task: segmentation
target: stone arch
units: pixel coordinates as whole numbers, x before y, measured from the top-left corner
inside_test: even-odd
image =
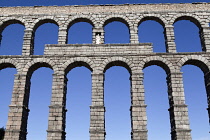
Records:
[[[199,69],[203,72],[204,78],[204,84],[206,92],[207,100],[207,107],[208,105],[207,109],[209,118],[208,118],[209,124],[210,122],[210,85],[209,87],[210,83],[210,69],[209,64],[210,64],[208,60],[204,57],[200,55],[199,56],[197,55],[190,55],[186,56],[180,59],[178,63],[180,72],[181,70],[181,68],[186,65],[193,65],[199,68],[201,68]]]
[[[173,81],[171,78],[171,74],[175,73],[176,71],[175,67],[173,65],[170,61],[165,58],[157,56],[149,56],[151,57],[147,57],[140,62],[139,65],[139,69],[142,70],[147,67],[150,66],[155,65],[160,67],[165,71],[166,75],[166,79],[167,89],[168,95],[165,96],[168,97],[168,101],[169,105],[170,108],[174,105],[174,101],[176,97],[176,96],[173,95],[174,90],[172,89]],[[173,122],[176,118],[176,116],[172,113],[174,113],[172,109],[170,109],[169,110],[169,118],[168,122],[170,122],[170,127],[172,131],[171,132],[171,137],[174,138],[173,130],[175,126]],[[164,110],[167,111],[167,110],[168,109]],[[169,130],[170,132],[170,129]]]
[[[138,70],[142,71],[143,69],[149,66],[154,65],[160,66],[160,67],[164,69],[167,74],[169,74],[173,72],[175,72],[175,68],[172,63],[165,58],[164,58],[157,56],[151,56],[149,57],[148,57],[144,59],[139,63]]]
[[[111,125],[110,117],[115,117],[116,114],[120,114],[124,116],[128,119],[125,119],[124,124],[127,124],[123,126],[127,128],[127,131],[125,131],[127,134],[123,136],[129,135],[129,131],[132,131],[133,125],[133,119],[131,115],[132,113],[132,109],[128,110],[128,109],[112,114],[111,112],[117,112],[117,111],[116,107],[112,107],[113,103],[114,103],[118,104],[117,108],[118,107],[122,105],[126,105],[126,108],[132,108],[133,99],[134,97],[132,89],[132,79],[131,77],[133,73],[134,65],[131,60],[121,57],[112,57],[104,60],[100,66],[100,72],[103,76],[103,78],[99,80],[103,80],[103,91],[100,96],[103,96],[103,102],[105,109],[105,117],[104,122],[106,133],[107,133],[112,136],[114,135],[112,132],[118,129],[112,127],[118,123],[114,123]],[[105,79],[112,79],[114,80],[118,74],[108,73],[108,71],[114,66],[120,66],[123,70],[125,75],[122,77],[126,78],[126,83],[122,82],[118,80],[118,85],[121,85],[121,90],[122,89],[124,90],[123,94],[116,94],[117,98],[116,97],[112,98],[111,93],[115,93],[112,86],[111,91],[107,92],[106,91],[107,88],[110,88],[107,83]],[[120,69],[113,68],[115,72],[119,70]],[[119,97],[125,99],[123,100],[119,100],[118,101]],[[130,87],[126,87],[128,88],[122,87],[126,85],[125,84]],[[132,132],[131,132],[129,137],[132,137]],[[114,75],[114,78],[109,77]],[[111,97],[112,101],[110,103],[110,99]],[[109,127],[105,127],[108,125],[109,123]],[[122,124],[122,121],[118,122],[120,123],[121,122]]]
[[[25,86],[24,84],[24,95],[23,99],[24,107],[25,105],[28,110],[28,112],[24,114],[24,116],[26,119],[24,120],[26,125],[24,125],[25,129],[27,130],[29,130],[29,128],[27,129],[27,126],[32,123],[31,122],[28,118],[29,118],[29,112],[30,110],[28,108],[30,107],[33,111],[34,107],[31,107],[31,104],[28,104],[34,99],[29,96],[32,94],[31,85],[32,80],[32,76],[36,70],[43,67],[48,68],[49,68],[55,73],[54,69],[56,69],[54,62],[49,59],[45,58],[36,58],[32,60],[28,62],[25,66],[21,75],[25,76],[24,82]],[[48,101],[52,100],[51,99],[50,97],[52,94],[50,90],[49,93],[46,97],[46,94],[41,96],[45,98],[47,97],[48,98]],[[46,101],[45,103],[45,107],[47,107],[49,104],[48,105]],[[30,130],[29,133],[32,132],[30,128]],[[48,114],[47,117],[45,114],[45,118],[47,118]],[[36,97],[40,97],[40,96],[39,94],[39,96]],[[52,77],[54,76],[52,75],[51,75]],[[45,119],[46,121],[48,120],[46,119]],[[49,81],[52,82],[54,81]],[[40,108],[39,109],[40,111]]]
[[[147,21],[150,21],[150,23],[155,21],[156,22],[151,25],[156,25],[154,26],[159,28],[152,28],[155,29],[162,30],[159,32],[157,32],[161,38],[162,40],[160,42],[165,44],[166,40],[167,40],[166,37],[165,27],[167,23],[167,22],[164,18],[159,15],[144,15],[144,16],[140,18],[140,19],[135,22],[135,25],[137,30],[138,38],[139,42],[141,42],[141,36],[143,39],[143,37],[140,33],[143,31],[140,29],[144,29],[141,27],[146,27],[141,23],[146,22],[146,26],[148,23]],[[153,38],[155,37],[151,37],[149,38],[153,40],[153,41],[152,41],[150,42],[153,42],[153,50],[153,52],[156,52],[156,41],[155,43]],[[158,48],[160,49],[158,50],[162,49],[162,52],[166,52],[167,50],[166,44],[165,46],[160,45],[162,46]],[[151,33],[150,31],[152,26],[149,26],[150,28],[147,27],[146,29]],[[146,31],[142,32],[145,33],[145,32]]]
[[[125,41],[129,41],[125,43],[127,43],[131,42],[132,35],[131,30],[133,30],[133,25],[126,16],[120,15],[112,15],[108,16],[103,19],[102,20],[100,24],[99,25],[101,28],[102,30],[103,28],[104,32],[103,34],[105,35],[106,31],[105,33],[105,28],[108,24],[117,21],[115,22],[119,22],[127,27],[123,28],[124,29],[126,29],[126,39],[129,39]],[[105,42],[106,39],[104,35],[103,38]]]
[[[5,28],[10,25],[15,24],[19,24],[25,27],[26,29],[25,25],[25,21],[24,20],[20,18],[16,18],[10,17],[11,18],[7,18],[0,22],[1,23],[0,26],[0,43],[1,45],[2,37],[2,33]]]
[[[111,15],[109,16],[108,16],[102,20],[100,25],[98,25],[102,28],[106,26],[108,24],[114,21],[118,21],[124,23],[128,28],[129,30],[129,32],[132,27],[132,24],[129,19],[130,18],[125,17],[127,16],[119,15]]]
[[[76,57],[74,58],[73,58],[67,61],[62,65],[62,69],[65,73],[66,74],[72,69],[76,67],[84,66],[90,70],[91,72],[95,69],[95,65],[93,61],[91,59],[82,57]]]
[[[182,66],[187,65],[193,65],[198,67],[202,70],[204,74],[208,73],[210,69],[209,65],[209,61],[204,57],[195,55],[189,55],[187,56],[186,56],[180,59],[178,63],[179,69],[180,71],[182,67]]]
[[[76,23],[81,22],[86,22],[93,26],[93,29],[96,25],[96,23],[94,19],[90,16],[82,15],[84,16],[79,15],[81,16],[77,16],[73,17],[66,21],[65,25],[63,26],[65,26],[67,30],[73,25]]]
[[[59,71],[59,69],[54,61],[51,60],[46,58],[37,58],[33,59],[34,60],[28,62],[25,66],[22,72],[22,74],[27,75],[25,74],[30,74],[31,72],[31,74],[36,70],[41,67],[47,67],[53,70],[54,72],[54,73],[58,71]]]
[[[35,53],[34,52],[34,43],[35,39],[34,41],[35,37],[35,33],[38,28],[42,25],[46,23],[50,23],[55,24],[59,29],[59,24],[57,23],[59,23],[58,19],[51,17],[41,17],[43,18],[36,19],[32,27],[32,35],[31,42],[32,48],[31,52]]]
[[[5,129],[8,128],[8,123],[10,119],[9,114],[10,116],[10,111],[9,107],[14,101],[14,97],[15,95],[13,90],[15,86],[15,83],[16,75],[19,74],[20,69],[17,68],[17,64],[13,61],[10,60],[12,59],[0,59],[0,64],[1,78],[0,78],[2,83],[3,82],[6,84],[4,85],[1,84],[1,93],[3,90],[3,94],[0,94],[1,105],[1,111],[4,111],[2,112],[1,113],[1,125],[5,127]],[[6,77],[3,77],[2,69],[3,70],[5,69],[6,73],[5,71],[4,74]],[[9,79],[10,76],[14,77],[11,79]],[[8,68],[12,68],[12,70],[6,69]],[[9,84],[10,82],[14,84]],[[5,78],[7,79],[4,79]],[[6,113],[3,113],[4,112]]]
[[[0,33],[8,26],[12,24],[20,24],[24,26],[24,28],[26,23],[24,22],[26,21],[21,18],[15,18],[11,17],[9,18],[5,18],[5,19],[1,21],[0,29]]]
[[[164,28],[167,22],[166,20],[161,17],[156,15],[152,16],[146,16],[146,15],[143,17],[138,21],[136,21],[135,25],[136,23],[138,27],[142,22],[150,20],[155,21],[162,25],[163,27]]]
[[[0,70],[7,68],[16,68],[13,64],[9,63],[0,63]]]
[[[35,20],[33,26],[32,24],[33,32],[35,32],[38,27],[46,23],[52,23],[58,26],[59,26],[58,22],[59,23],[58,19],[52,17],[48,18],[50,17],[42,17],[44,18],[39,18]]]
[[[91,29],[91,35],[92,37],[93,29],[95,28],[96,24],[95,20],[90,16],[81,15],[79,16],[75,16],[71,18],[65,22],[64,29],[66,29],[67,34],[66,38],[66,42],[67,44],[68,40],[69,35],[68,34],[71,27],[72,26],[75,24],[80,23],[78,22],[83,22],[87,23],[93,27],[91,28],[91,27],[87,29]],[[88,33],[90,33],[89,31]]]
[[[107,69],[108,69],[113,66],[121,66],[127,69],[131,75],[133,75],[131,74],[135,71],[135,67],[131,60],[128,59],[123,57],[111,57],[109,58],[104,60],[100,66],[98,70],[102,73],[102,72],[105,73]]]
[[[186,14],[187,15],[180,14],[178,14],[172,18],[171,21],[172,25],[178,21],[183,20],[187,20],[193,23],[201,30],[202,28],[201,20],[198,16],[194,15]]]
[[[7,67],[11,68],[15,68],[17,71],[17,73],[20,73],[22,69],[21,68],[21,67],[18,62],[12,59],[1,59],[0,62],[0,70],[5,68],[9,68]]]
[[[31,77],[34,72],[35,71],[40,68],[42,67],[46,67],[52,69],[55,74],[55,70],[57,69],[53,61],[49,60],[50,59],[43,58],[43,59],[38,58],[36,59],[35,59],[31,61],[30,61],[25,65],[24,69],[23,69],[21,74],[24,75],[26,75],[25,92],[26,99],[25,97],[26,106],[28,106],[29,97],[30,89],[30,83]]]
[[[203,28],[207,25],[203,24],[205,25],[202,24],[202,19],[199,19],[201,18],[195,15],[187,14],[181,14],[179,15],[178,15],[173,18],[173,22],[172,25],[173,25],[178,21],[182,20],[186,20],[192,22],[193,24],[197,26],[198,30],[198,36],[196,35],[199,39],[200,44],[199,48],[201,46],[198,51],[206,51],[207,47],[206,49],[205,39],[204,37]]]

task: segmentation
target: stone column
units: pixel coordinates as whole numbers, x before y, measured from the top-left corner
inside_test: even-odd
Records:
[[[33,39],[34,35],[33,29],[25,29],[24,33],[23,42],[22,55],[26,55],[26,56],[28,55],[32,55],[34,51],[34,37]]]
[[[164,30],[165,41],[166,47],[166,52],[172,53],[176,53],[176,47],[175,40],[174,29],[173,25],[165,25]]]
[[[132,136],[132,140],[147,140],[147,124],[146,109],[144,92],[143,79],[143,73],[132,73],[131,78],[131,100],[132,98],[131,105],[131,110],[130,108],[131,114],[131,119],[132,133],[131,131]]]
[[[139,43],[138,34],[138,27],[134,27],[129,30],[130,32],[130,43],[133,44]]]
[[[102,28],[93,28],[92,35],[92,43],[95,44],[104,44],[104,29]],[[100,43],[97,43],[97,36],[101,37],[100,38]]]
[[[171,130],[171,134],[172,140],[191,140],[191,132],[189,124],[188,111],[187,105],[185,104],[185,100],[182,75],[181,71],[176,73],[172,73],[168,74],[167,79],[168,88],[169,100],[170,107],[169,110],[170,116]]]
[[[4,140],[26,140],[27,130],[27,123],[29,110],[28,107],[29,94],[30,88],[30,82],[29,78],[25,75],[16,74],[15,76],[13,92],[12,97],[11,104],[9,107],[8,121],[7,123],[5,135]],[[27,81],[29,82],[26,82]]]
[[[209,125],[210,123],[210,72],[206,72],[208,73],[205,73],[204,77],[205,81],[205,84],[207,96],[208,107],[207,108],[209,116]]]
[[[63,27],[64,28],[59,28],[58,37],[58,44],[67,44],[68,40],[68,35],[67,37],[68,33],[67,29]]]
[[[49,106],[50,112],[49,110],[48,128],[47,133],[48,131],[47,140],[65,140],[65,129],[66,111],[66,99],[67,79],[65,75],[66,74],[53,74],[53,79],[52,92],[51,105]]]
[[[199,34],[200,32],[200,37],[202,49],[202,51],[206,52],[210,52],[210,27],[204,27],[200,30]]]
[[[102,73],[98,74],[94,73],[92,73],[92,104],[90,107],[90,140],[105,140],[105,134],[106,136],[105,127],[105,115],[104,98],[104,74]]]

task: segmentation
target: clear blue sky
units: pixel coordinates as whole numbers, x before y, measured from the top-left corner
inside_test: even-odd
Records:
[[[131,131],[130,118],[130,84],[129,79],[130,75],[126,69],[122,67],[112,67],[105,72],[105,95],[106,117],[106,140],[129,140]],[[86,68],[80,67],[72,70],[68,73],[67,110],[68,108],[66,128],[67,136],[67,140],[71,139],[78,140],[85,140],[89,139],[89,121],[90,117],[89,108],[91,104],[91,72]],[[169,108],[167,92],[166,77],[165,71],[161,68],[157,66],[151,66],[144,69],[144,81],[148,121],[148,132],[149,140],[170,140],[170,126],[168,108]],[[210,140],[209,132],[208,115],[206,110],[207,106],[207,101],[202,70],[194,66],[184,66],[182,69],[184,80],[186,103],[189,107],[189,111],[193,140]],[[30,102],[29,103],[30,113],[28,123],[28,140],[46,140],[47,121],[51,95],[52,77],[53,71],[48,68],[40,68],[33,73],[31,80]],[[99,4],[112,4],[135,3],[161,3],[199,2],[203,0],[167,0],[85,0],[81,1],[77,0],[0,0],[0,6],[19,6],[48,5],[76,5]],[[192,23],[188,21],[180,21],[175,24],[175,33],[177,49],[178,52],[197,52],[201,51],[201,47],[198,35],[198,28]],[[0,127],[5,126],[7,121],[8,107],[10,102],[13,85],[14,74],[17,73],[15,69],[8,68],[0,71]],[[21,54],[23,33],[24,27],[20,25],[16,24],[7,27],[3,32],[3,36],[0,48],[0,55],[17,55]],[[163,29],[161,25],[153,21],[145,21],[139,27],[139,34],[140,42],[153,42],[154,52],[165,52]],[[58,27],[53,24],[45,24],[37,28],[35,40],[35,55],[43,54],[44,44],[56,44]],[[105,28],[105,43],[129,43],[129,38],[128,29],[123,23],[117,22],[109,23]],[[69,33],[69,43],[91,43],[92,35],[92,26],[87,23],[77,23],[70,28]]]

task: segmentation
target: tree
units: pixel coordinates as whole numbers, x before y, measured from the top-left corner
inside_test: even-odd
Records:
[[[4,139],[5,129],[3,126],[1,129],[0,127],[0,140],[3,140]]]

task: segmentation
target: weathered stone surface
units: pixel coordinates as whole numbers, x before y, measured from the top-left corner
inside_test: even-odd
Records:
[[[163,68],[167,74],[168,91],[170,108],[171,136],[171,140],[191,140],[187,106],[185,104],[182,76],[180,70],[183,65],[190,64],[200,67],[204,73],[208,99],[208,103],[210,103],[210,79],[209,71],[210,49],[210,30],[209,26],[210,12],[210,3],[197,3],[193,4],[159,4],[113,5],[79,6],[20,7],[4,7],[0,8],[0,32],[8,25],[14,23],[22,23],[25,27],[22,55],[14,56],[0,56],[0,69],[8,67],[13,67],[17,69],[17,74],[15,75],[14,86],[6,130],[5,140],[26,140],[28,115],[29,111],[28,106],[30,86],[30,78],[34,70],[40,67],[48,67],[54,70],[53,79],[52,96],[49,114],[48,135],[48,140],[65,140],[66,97],[66,87],[67,81],[66,74],[75,67],[80,66],[84,66],[88,68],[92,71],[92,102],[90,106],[90,140],[105,140],[106,131],[105,126],[104,86],[104,74],[106,70],[112,66],[123,66],[129,70],[131,77],[131,122],[132,126],[131,135],[131,140],[147,140],[147,121],[145,100],[144,97],[143,74],[142,70],[146,67],[152,65],[157,65]],[[199,28],[203,52],[187,53],[176,53],[175,39],[173,23],[181,19],[186,19],[195,23]],[[164,28],[164,33],[166,41],[167,53],[154,53],[152,50],[152,44],[148,43],[139,43],[138,34],[138,25],[145,20],[154,20],[160,23]],[[56,23],[59,27],[58,40],[58,44],[46,45],[44,55],[33,55],[33,45],[34,32],[39,25],[47,22]],[[130,44],[104,44],[104,26],[110,22],[115,20],[124,22],[129,28],[130,34]],[[93,44],[66,44],[67,40],[67,30],[69,26],[80,21],[88,22],[93,25]],[[100,41],[96,40],[100,37]],[[209,114],[210,110],[208,106]]]

